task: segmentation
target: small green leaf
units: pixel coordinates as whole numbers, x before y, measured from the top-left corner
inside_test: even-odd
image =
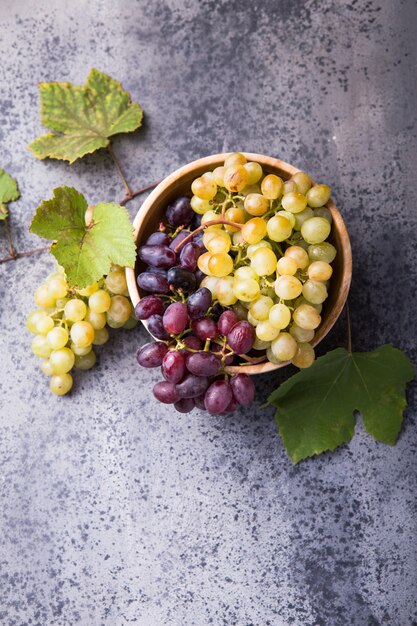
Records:
[[[73,287],[83,288],[107,274],[112,263],[123,266],[133,267],[135,260],[135,246],[132,227],[126,208],[114,203],[100,203],[92,208],[92,216],[87,225],[86,220],[87,203],[83,195],[72,187],[59,187],[53,191],[54,197],[41,203],[37,209],[30,228],[31,232],[49,240],[54,239],[51,249],[59,264],[64,267],[69,282]]]
[[[138,103],[131,103],[130,96],[122,87],[120,83],[94,68],[90,72],[85,87],[75,86],[70,83],[55,82],[47,83],[40,83],[41,115],[42,124],[56,132],[42,135],[28,146],[37,158],[42,159],[49,157],[68,161],[72,163],[77,159],[109,145],[111,136],[119,133],[135,131],[142,123],[143,112]]]
[[[16,180],[14,179],[2,169],[0,167],[0,221],[4,221],[7,217],[8,213],[7,203],[18,199],[20,195],[18,189]]]
[[[290,378],[268,397],[268,402],[277,408],[276,417],[283,442],[294,463],[327,450],[332,450],[351,439],[354,433],[355,420],[353,413],[357,411],[361,412],[365,430],[377,440],[390,445],[394,444],[400,431],[406,405],[405,386],[414,376],[414,369],[408,357],[401,351],[390,345],[384,345],[369,353],[350,353],[341,347],[319,358],[310,368],[302,370]]]

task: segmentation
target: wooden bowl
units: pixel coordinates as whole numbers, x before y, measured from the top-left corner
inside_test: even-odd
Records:
[[[153,232],[157,229],[159,222],[163,220],[166,206],[180,195],[189,194],[192,181],[205,172],[223,164],[228,153],[221,153],[196,160],[176,170],[162,181],[151,193],[142,205],[133,222],[135,240],[138,246]],[[328,240],[337,248],[337,255],[332,264],[333,274],[330,282],[329,295],[323,306],[321,323],[311,343],[314,347],[326,336],[340,315],[346,301],[351,281],[352,267],[352,260],[349,236],[342,218],[334,203],[330,200],[326,206],[330,209],[333,219],[331,234]],[[286,180],[300,170],[280,160],[267,156],[250,153],[243,153],[248,161],[255,161],[261,164],[265,173],[274,173]],[[138,258],[135,269],[125,268],[129,294],[134,308],[144,294],[140,294],[136,280],[137,274],[144,269],[144,265]],[[273,364],[269,362],[256,365],[229,366],[225,370],[230,373],[244,372],[251,375],[265,373],[282,367],[288,363]]]

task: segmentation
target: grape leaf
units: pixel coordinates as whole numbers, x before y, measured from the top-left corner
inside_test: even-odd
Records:
[[[110,142],[109,137],[119,133],[135,131],[141,125],[143,112],[138,103],[131,103],[130,95],[122,89],[121,84],[93,67],[90,72],[84,87],[62,82],[40,83],[41,116],[42,124],[56,132],[50,132],[34,140],[28,147],[38,159],[53,158],[72,162],[98,149],[108,146]]]
[[[7,203],[18,199],[20,195],[18,189],[16,180],[14,179],[2,169],[0,167],[0,221],[7,219],[8,212]]]
[[[133,268],[136,254],[132,227],[126,208],[114,203],[100,203],[93,207],[88,223],[86,221],[87,202],[84,196],[74,188],[62,186],[53,191],[54,197],[41,203],[37,209],[29,230],[46,239],[54,239],[51,249],[59,264],[64,267],[69,282],[73,287],[83,288],[107,274],[112,263]]]
[[[365,430],[377,440],[391,445],[395,443],[400,430],[406,405],[405,386],[414,376],[414,369],[408,357],[401,351],[388,344],[368,353],[360,352],[351,353],[342,348],[334,350],[321,357],[309,368],[300,371],[285,382],[269,396],[268,402],[277,408],[276,418],[283,443],[294,463],[327,450],[332,450],[351,439],[354,433],[355,422],[354,410],[361,413]]]

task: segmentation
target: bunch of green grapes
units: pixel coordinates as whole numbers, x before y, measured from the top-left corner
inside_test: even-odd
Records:
[[[34,300],[38,308],[28,315],[26,325],[29,331],[35,335],[32,342],[32,352],[42,360],[40,366],[43,373],[50,376],[50,390],[57,395],[64,395],[70,391],[73,384],[72,369],[87,370],[93,367],[96,362],[95,346],[103,345],[109,338],[108,328],[133,328],[137,322],[133,315],[133,308],[129,299],[124,271],[120,266],[113,266],[107,276],[83,289],[72,289],[66,279],[63,268],[58,266],[57,271],[49,276],[35,291]]]
[[[332,272],[331,264],[336,255],[336,248],[326,240],[331,233],[332,215],[326,205],[330,198],[330,187],[325,184],[314,184],[308,174],[299,171],[286,181],[274,174],[265,174],[260,164],[248,161],[241,153],[231,153],[225,161],[224,165],[193,180],[191,205],[196,212],[202,215],[201,222],[208,225],[204,230],[203,241],[207,251],[198,258],[198,267],[206,275],[201,284],[211,290],[213,296],[222,306],[234,308],[241,318],[247,319],[256,329],[255,350],[266,350],[268,360],[274,363],[290,361],[299,368],[309,367],[315,360],[314,350],[310,343],[321,322],[322,306],[328,295],[328,287]],[[217,219],[228,223],[208,224]]]

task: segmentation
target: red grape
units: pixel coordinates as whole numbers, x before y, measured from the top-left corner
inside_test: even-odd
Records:
[[[218,373],[221,368],[221,361],[219,357],[212,353],[207,351],[199,351],[201,352],[192,353],[187,357],[186,366],[189,372],[198,376],[212,376]]]
[[[191,206],[190,202],[190,198],[186,196],[181,196],[170,203],[167,207],[165,213],[167,221],[171,226],[177,227],[183,225],[188,225],[191,221],[194,215],[194,212]]]
[[[234,325],[232,329],[227,336],[227,341],[232,350],[237,354],[245,354],[251,350],[255,339],[255,329],[248,321],[240,321]]]
[[[179,302],[174,302],[168,306],[163,316],[163,323],[165,330],[169,333],[174,335],[179,334],[185,330],[189,323],[189,319],[186,304]]]
[[[149,368],[157,367],[161,365],[166,354],[168,350],[168,348],[164,343],[160,342],[151,342],[146,344],[139,349],[137,353],[137,360],[140,365],[144,367]]]
[[[162,314],[164,310],[164,303],[158,296],[150,295],[146,296],[139,301],[135,308],[135,315],[137,319],[144,320],[155,314]]]
[[[173,383],[166,381],[161,381],[156,384],[153,389],[153,393],[157,400],[163,403],[169,404],[177,402],[180,398],[178,394],[175,386]]]
[[[218,337],[218,332],[217,325],[215,321],[209,318],[202,318],[196,320],[192,322],[192,329],[195,334],[198,337],[203,340],[210,339],[214,339]]]
[[[151,234],[146,241],[146,245],[164,245],[169,246],[171,240],[170,236],[166,233],[161,231],[158,231]]]
[[[201,340],[196,337],[192,335],[187,335],[183,340],[183,342],[187,348],[189,348],[192,350],[199,350],[202,348],[202,344]]]
[[[195,407],[194,399],[190,398],[183,398],[174,403],[174,406],[176,410],[182,413],[188,413],[192,411]]]
[[[235,312],[230,310],[227,310],[222,313],[217,323],[220,333],[226,336],[232,329],[235,324],[239,322],[239,319]]]
[[[210,290],[204,287],[198,289],[188,297],[187,303],[187,307],[190,318],[193,320],[201,318],[206,314],[212,302],[212,294]]]
[[[179,352],[174,350],[166,353],[163,359],[162,364],[162,371],[163,375],[166,380],[175,384],[180,382],[184,376],[186,371],[185,356]]]
[[[161,271],[148,271],[142,273],[138,275],[137,279],[137,283],[140,288],[146,291],[153,293],[157,293],[164,294],[169,292],[169,284],[165,272]]]
[[[180,266],[194,273],[197,269],[197,262],[199,257],[202,253],[201,247],[197,243],[189,242],[180,250]]]
[[[156,338],[162,341],[165,341],[169,339],[169,333],[165,329],[163,323],[163,319],[162,315],[152,315],[147,321],[147,327],[149,332]]]
[[[232,376],[230,382],[234,397],[239,404],[244,405],[249,404],[254,401],[255,393],[255,386],[252,380],[248,375],[244,374],[239,374]]]
[[[169,246],[173,251],[179,243],[189,235],[191,234],[190,231],[186,230],[181,230],[172,240]]]
[[[208,412],[214,414],[221,414],[227,409],[233,398],[232,389],[230,385],[226,381],[218,380],[213,382],[207,390],[205,396],[205,407]]]
[[[179,397],[184,398],[193,398],[202,395],[206,390],[209,385],[209,379],[206,377],[196,376],[190,373],[191,374],[186,375],[182,382],[178,384],[177,383],[176,387]]]
[[[145,245],[138,248],[138,255],[140,259],[149,265],[158,268],[168,269],[175,265],[176,261],[176,254],[170,247],[162,245]]]

